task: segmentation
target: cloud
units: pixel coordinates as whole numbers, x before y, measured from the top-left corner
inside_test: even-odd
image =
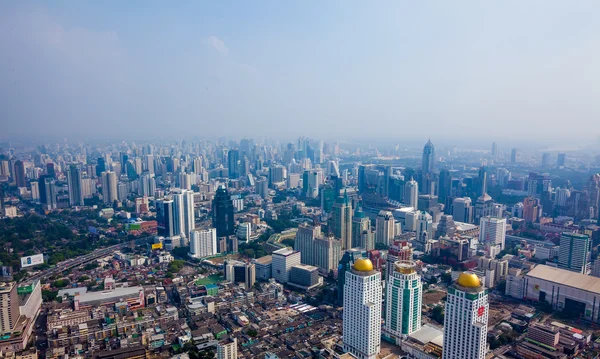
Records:
[[[229,54],[229,50],[225,44],[224,41],[217,37],[213,35],[203,39],[202,42],[203,44],[211,47],[215,50],[220,54],[224,56],[228,56]]]

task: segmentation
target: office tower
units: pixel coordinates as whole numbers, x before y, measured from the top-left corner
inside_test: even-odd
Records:
[[[473,223],[473,209],[471,199],[468,197],[461,198],[455,198],[453,201],[453,208],[452,215],[454,220],[458,222],[469,223]]]
[[[269,183],[272,187],[275,184],[284,182],[287,176],[287,169],[284,167],[280,165],[274,165],[276,166],[271,166],[269,169]]]
[[[517,163],[520,157],[520,154],[518,149],[517,148],[513,148],[511,151],[511,163],[515,164],[516,163]]]
[[[487,191],[487,168],[483,165],[478,171],[478,175],[477,182],[478,188],[477,193],[481,195],[486,193]]]
[[[161,199],[156,201],[156,206],[158,235],[166,237],[171,237],[176,235],[175,228],[174,205],[174,201],[171,199]]]
[[[54,178],[56,178],[55,166],[54,163],[51,162],[46,164],[46,173],[49,177]]]
[[[265,199],[269,196],[268,183],[267,178],[263,176],[256,178],[255,183],[256,193],[264,199]]]
[[[357,259],[361,259],[367,258],[367,252],[361,249],[353,248],[343,252],[338,267],[337,288],[338,286],[337,297],[338,301],[341,306],[343,306],[344,291],[345,277],[346,273],[350,271],[354,263]]]
[[[5,160],[0,160],[0,176],[5,177],[9,177],[10,175],[10,170],[9,161]]]
[[[36,202],[40,200],[40,191],[39,182],[37,181],[32,181],[31,183],[30,181],[31,190],[32,200]]]
[[[349,352],[359,359],[376,359],[380,351],[381,335],[382,291],[381,273],[375,270],[371,261],[367,259],[357,259],[350,270],[345,274],[344,293],[343,328],[343,348],[345,352]]]
[[[370,219],[364,212],[361,208],[357,207],[354,214],[352,218],[352,241],[351,248],[364,248],[365,243],[362,242],[362,236],[364,231],[370,232],[371,228],[371,224]]]
[[[110,204],[112,205],[114,201],[118,200],[117,183],[117,177],[115,172],[110,171],[106,171],[101,174],[102,190],[103,200],[105,204]]]
[[[40,200],[45,210],[51,210],[57,208],[57,199],[56,184],[54,178],[47,176],[49,175],[44,175],[40,177],[40,184],[39,188],[40,196]]]
[[[557,157],[557,168],[561,169],[565,167],[566,159],[566,154],[564,153],[559,153]]]
[[[312,170],[310,171],[305,171],[303,175],[303,191],[305,196],[309,198],[317,198],[319,194],[319,186],[321,182],[321,172]]]
[[[439,174],[438,181],[438,199],[440,203],[444,204],[446,208],[450,208],[450,203],[448,203],[448,199],[452,197],[452,177],[450,173],[447,169],[442,169]]]
[[[139,182],[138,193],[139,195],[152,197],[155,195],[156,187],[156,183],[154,178],[148,173],[143,173],[138,180]]]
[[[507,224],[505,218],[496,218],[487,216],[480,219],[479,244],[485,244],[498,245],[502,251],[505,247],[506,228]]]
[[[315,258],[314,243],[315,239],[321,236],[321,225],[313,225],[306,223],[299,225],[295,240],[294,247],[296,251],[300,252],[301,256],[301,263],[309,265],[315,265]]]
[[[498,157],[498,150],[497,143],[495,142],[492,143],[491,156],[493,160],[496,160]]]
[[[213,199],[212,208],[212,219],[213,227],[216,228],[217,233],[217,237],[221,237],[233,235],[235,231],[234,220],[234,209],[232,200],[227,190],[224,186],[220,186],[217,191]]]
[[[16,160],[14,164],[14,176],[15,182],[17,187],[21,188],[22,187],[26,187],[26,183],[25,170],[24,162],[20,160]]]
[[[442,215],[439,221],[435,232],[434,239],[438,239],[441,237],[446,236],[452,239],[455,235],[456,229],[456,225],[452,215]]]
[[[325,275],[329,275],[332,271],[336,270],[342,255],[341,242],[333,236],[319,236],[314,240],[313,249],[313,263],[312,265],[318,267],[320,272]]]
[[[539,201],[539,199],[532,197],[526,197],[523,202],[523,218],[526,223],[533,223],[537,221],[541,208]]]
[[[96,171],[96,177],[101,177],[102,172],[105,172],[107,169],[106,163],[104,158],[103,157],[99,157],[97,160]]]
[[[489,306],[487,289],[481,284],[480,279],[472,272],[463,272],[458,277],[457,281],[449,287],[445,308],[444,329],[443,359],[484,359],[487,351],[487,331]]]
[[[567,188],[563,188],[557,187],[555,190],[555,203],[556,207],[566,207],[568,202],[568,200],[571,194],[571,191]]]
[[[150,154],[149,154],[144,157],[144,162],[143,166],[147,172],[151,175],[155,174],[155,160],[154,155]]]
[[[120,162],[120,169],[121,167],[120,173],[123,174],[127,173],[127,165],[129,158],[128,154],[125,152],[120,152],[119,158]]]
[[[82,179],[81,170],[76,164],[70,164],[67,174],[67,178],[69,194],[69,202],[70,206],[84,206],[84,200],[82,184]]]
[[[560,249],[558,261],[558,267],[564,269],[584,274],[588,274],[591,254],[590,251],[591,244],[588,236],[569,232],[563,232],[560,239]]]
[[[19,303],[19,299],[17,291],[17,286],[15,282],[5,282],[0,285],[0,330],[4,333],[11,333],[15,328],[20,316]]]
[[[288,247],[277,250],[272,253],[272,272],[273,278],[281,283],[287,283],[289,280],[289,276],[291,268],[295,265],[301,264],[301,255],[299,251],[295,251]]]
[[[428,141],[424,147],[422,157],[422,165],[421,169],[424,174],[428,173],[432,173],[435,165],[435,148],[431,141],[429,139]]]
[[[237,150],[230,150],[227,155],[228,167],[228,173],[229,178],[234,179],[240,178],[239,177],[239,151]]]
[[[253,287],[256,280],[256,267],[254,263],[249,263],[233,260],[228,260],[224,262],[225,276],[226,280],[232,283],[244,283],[247,289],[251,289]]]
[[[395,233],[395,220],[392,212],[383,210],[378,213],[376,220],[375,243],[381,244],[385,246],[389,246],[393,241]]]
[[[192,175],[188,173],[179,173],[178,176],[178,180],[180,187],[181,188],[185,190],[191,190],[192,184]]]
[[[527,180],[527,188],[529,196],[533,196],[539,198],[545,192],[550,192],[552,189],[552,183],[550,178],[548,174],[529,173]]]
[[[542,159],[541,164],[542,170],[548,170],[550,167],[550,161],[551,161],[550,157],[550,153],[543,153],[542,155]]]
[[[417,210],[418,202],[418,183],[411,178],[411,180],[407,182],[406,181],[404,192],[404,203],[408,206],[412,207]]]
[[[207,229],[195,229],[191,231],[190,238],[190,256],[194,258],[201,258],[213,256],[218,254],[216,228],[209,228]]]
[[[358,168],[358,191],[359,193],[363,193],[365,192],[367,188],[366,181],[366,173],[367,165],[360,165]]]
[[[475,214],[474,219],[475,223],[479,222],[480,218],[487,216],[491,216],[494,211],[494,204],[493,200],[491,196],[484,192],[477,200],[475,206]]]
[[[432,217],[428,213],[423,211],[419,211],[417,218],[416,240],[420,242],[425,243],[432,238],[433,234],[433,226]]]
[[[343,250],[352,248],[352,207],[346,193],[344,195],[337,198],[332,209],[333,213],[332,220],[332,230],[336,238],[340,239]]]
[[[173,200],[174,224],[174,231],[175,235],[180,235],[190,239],[190,233],[195,227],[194,204],[194,196],[193,191],[182,189],[174,189],[172,195]]]
[[[422,295],[423,295],[421,278],[417,273],[415,269],[415,263],[412,261],[398,261],[393,264],[393,271],[389,273],[387,285],[387,290],[385,299],[386,311],[384,332],[399,344],[402,338],[413,333],[421,328],[421,317]]]
[[[238,359],[237,348],[237,338],[228,338],[227,340],[219,342],[217,345],[217,359]]]

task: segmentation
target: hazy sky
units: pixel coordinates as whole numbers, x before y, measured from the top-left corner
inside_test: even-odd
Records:
[[[341,138],[432,139],[457,136],[465,140],[481,137],[537,140],[549,136],[569,141],[595,138],[600,132],[600,2],[596,1],[286,1],[64,1],[33,2],[0,0],[0,138],[111,138],[128,139],[227,135],[238,136],[272,135],[293,138],[303,135],[332,139]]]

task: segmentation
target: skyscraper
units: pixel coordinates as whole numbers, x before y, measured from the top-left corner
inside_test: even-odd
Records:
[[[293,266],[301,264],[301,255],[299,251],[295,251],[288,247],[277,250],[272,253],[272,272],[273,278],[281,283],[287,283],[289,280],[290,271]]]
[[[438,187],[438,198],[439,202],[445,205],[445,208],[450,208],[452,204],[448,202],[452,195],[452,177],[450,173],[447,169],[442,169],[439,174]]]
[[[366,231],[371,232],[371,223],[370,219],[363,210],[357,207],[354,214],[352,218],[352,241],[351,248],[361,248],[365,249],[365,243],[362,242],[362,234]]]
[[[315,265],[315,256],[314,243],[315,239],[321,236],[321,225],[313,225],[306,223],[299,225],[294,245],[295,250],[300,252],[301,258],[301,263],[309,265]]]
[[[345,194],[337,198],[332,210],[333,211],[332,222],[332,227],[335,237],[340,239],[343,250],[352,248],[352,208],[348,196]]]
[[[560,248],[558,262],[558,267],[564,269],[584,274],[588,274],[590,262],[590,241],[588,236],[569,232],[565,232],[561,234],[560,243]]]
[[[399,344],[402,337],[413,333],[421,328],[422,284],[420,276],[416,273],[414,261],[398,261],[393,264],[393,271],[389,274],[387,286],[387,290],[385,302],[386,306],[386,312],[384,332]]]
[[[76,164],[70,164],[67,174],[67,178],[69,194],[69,200],[70,206],[84,206],[84,200],[82,184],[82,178],[81,169]]]
[[[320,272],[324,275],[329,275],[332,271],[336,269],[341,258],[341,242],[333,236],[319,236],[314,240],[313,251],[313,264],[311,265],[318,267]]]
[[[227,190],[224,186],[218,188],[213,200],[212,209],[212,219],[213,227],[216,228],[217,233],[217,237],[221,237],[233,235],[235,233],[234,220],[234,211],[233,202]]]
[[[26,182],[24,161],[18,160],[14,162],[14,176],[15,182],[17,187],[21,188],[22,187],[26,187]]]
[[[228,155],[227,153],[228,159],[227,157],[228,163],[228,174],[229,178],[234,179],[240,178],[239,177],[239,151],[237,150],[229,150]]]
[[[367,259],[357,259],[354,263],[351,270],[345,273],[344,294],[343,327],[343,350],[351,353],[359,359],[376,359],[380,351],[381,337],[382,291],[381,273],[375,270],[371,261]]]
[[[456,282],[448,288],[447,300],[445,305],[443,359],[485,359],[487,348],[487,337],[488,315],[489,310],[487,289],[483,287],[478,277],[474,273],[462,272]]]
[[[559,153],[557,156],[557,168],[563,168],[565,167],[566,159],[566,154],[564,153]]]
[[[492,143],[491,156],[493,160],[496,160],[498,157],[498,150],[497,143],[495,142]]]
[[[40,203],[41,202],[45,210],[51,210],[57,208],[57,201],[56,184],[54,178],[47,176],[49,175],[44,175],[39,178],[40,181],[39,186]]]
[[[453,208],[452,215],[454,220],[458,222],[469,223],[473,223],[473,212],[472,201],[468,196],[463,198],[455,198],[453,202]]]
[[[337,289],[338,287],[337,296],[338,301],[341,306],[345,305],[344,304],[344,289],[346,274],[351,270],[353,265],[356,260],[361,259],[367,258],[367,252],[356,248],[352,248],[343,252],[341,259],[339,263],[338,268]]]
[[[181,235],[190,238],[190,233],[195,227],[194,204],[194,198],[193,191],[182,189],[174,189],[172,195],[174,204],[173,208],[174,214],[174,224],[175,226],[174,231],[176,235]]]
[[[550,157],[550,153],[546,153],[548,152],[542,154],[542,159],[541,164],[542,170],[548,170],[550,167],[550,161],[551,161]]]
[[[180,233],[176,233],[175,230],[174,205],[174,201],[171,199],[161,199],[156,201],[157,225],[158,235],[166,237],[171,237]]]
[[[432,173],[435,165],[435,147],[429,139],[428,141],[424,147],[422,157],[422,172],[425,173]]]
[[[190,255],[195,258],[202,258],[217,255],[218,251],[216,229],[212,228],[206,229],[195,229],[191,231],[190,238]]]
[[[395,220],[392,212],[381,210],[376,218],[375,243],[379,243],[388,247],[393,241],[395,233]]]
[[[405,186],[404,199],[405,204],[412,207],[416,210],[418,205],[418,183],[411,178],[411,180],[407,182],[406,182]]]
[[[520,156],[519,151],[517,148],[513,148],[511,151],[511,163],[515,164],[516,163],[518,162]]]
[[[11,333],[15,328],[20,316],[19,305],[19,299],[17,291],[17,286],[15,282],[5,282],[0,288],[0,330],[4,333]]]
[[[498,218],[487,216],[480,219],[480,224],[479,243],[482,243],[500,246],[501,251],[505,248],[506,228],[507,223],[505,218]]]
[[[430,239],[432,239],[433,233],[433,223],[431,215],[424,211],[419,211],[417,218],[416,240],[423,243],[427,242]]]
[[[102,190],[103,200],[105,204],[111,204],[118,199],[117,182],[117,177],[115,172],[110,171],[106,171],[101,174],[102,184]]]

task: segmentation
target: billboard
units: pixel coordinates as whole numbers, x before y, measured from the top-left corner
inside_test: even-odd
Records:
[[[23,286],[17,287],[17,293],[20,295],[31,293],[33,292],[34,284],[33,286],[33,283],[25,286]]]
[[[44,263],[44,258],[43,254],[36,254],[36,255],[24,257],[21,258],[21,267],[24,268],[42,264]]]
[[[160,243],[158,243],[152,244],[151,249],[153,250],[157,249],[161,249],[163,248],[162,243],[161,241]]]
[[[12,267],[8,266],[2,266],[1,269],[2,277],[11,277],[12,275]]]

